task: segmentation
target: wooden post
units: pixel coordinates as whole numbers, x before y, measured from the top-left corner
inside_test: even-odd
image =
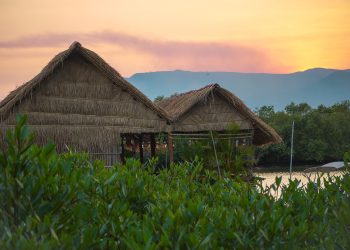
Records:
[[[143,157],[143,135],[142,132],[139,136],[139,149],[140,157],[140,161],[142,164],[144,160]]]
[[[151,156],[152,158],[155,157],[156,153],[156,143],[154,134],[153,132],[150,136],[151,150]]]
[[[135,134],[132,134],[132,140],[131,138],[132,142],[132,157],[135,158],[136,158],[136,138]]]
[[[169,160],[170,164],[174,162],[174,158],[173,145],[173,141],[172,134],[170,133],[168,133],[168,144],[169,156]]]
[[[124,165],[125,163],[125,155],[124,142],[124,138],[121,134],[121,156],[120,154],[121,161]]]

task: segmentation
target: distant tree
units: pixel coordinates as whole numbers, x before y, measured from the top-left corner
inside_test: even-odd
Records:
[[[275,113],[274,108],[273,106],[263,106],[259,108],[256,112],[258,116],[262,119],[267,122],[270,122]]]
[[[332,112],[331,108],[325,106],[325,105],[322,104],[317,107],[317,111],[321,113],[331,113]]]
[[[345,100],[347,101],[343,101],[339,103],[334,104],[331,108],[333,110],[331,111],[338,112],[349,112],[350,110],[350,100]]]
[[[312,110],[311,106],[306,103],[295,104],[293,101],[292,103],[288,105],[285,107],[285,111],[289,114],[293,115],[294,114],[304,115],[311,111]]]
[[[157,96],[154,100],[154,102],[158,102],[164,100],[165,98],[165,96],[163,95],[159,95],[161,96]]]
[[[180,93],[176,92],[170,96],[170,98],[173,97],[180,95],[178,94]]]
[[[315,110],[306,103],[297,104],[293,103],[286,106],[284,111],[274,112],[273,107],[269,106],[264,106],[256,111],[257,115],[275,129],[283,139],[283,144],[279,145],[268,145],[258,150],[258,156],[262,162],[266,162],[287,163],[288,161],[290,152],[291,128],[292,121],[295,121],[294,140],[294,157],[295,161],[304,162],[322,162],[336,160],[340,160],[345,152],[350,151],[350,129],[350,101],[344,101],[328,107],[323,105],[318,106]]]

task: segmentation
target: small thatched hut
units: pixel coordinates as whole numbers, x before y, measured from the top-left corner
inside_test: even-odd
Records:
[[[95,53],[81,46],[78,42],[74,42],[68,49],[55,56],[38,75],[9,94],[0,104],[0,145],[3,140],[4,132],[15,124],[15,118],[17,114],[27,114],[29,127],[36,135],[36,143],[45,144],[50,139],[56,144],[58,151],[64,151],[67,147],[92,153],[116,153],[121,134],[138,134],[142,140],[142,132],[149,136],[154,133],[166,131],[168,119],[164,111],[152,103],[147,97],[125,80],[122,76]]]
[[[241,139],[247,140],[248,144],[260,145],[270,143],[280,143],[282,140],[275,130],[260,119],[236,96],[229,91],[221,87],[217,84],[211,84],[200,89],[176,95],[156,103],[161,108],[167,112],[172,126],[171,130],[174,135],[184,133],[188,134],[212,131],[216,131],[221,132],[225,131],[232,122],[238,124],[245,137]]]

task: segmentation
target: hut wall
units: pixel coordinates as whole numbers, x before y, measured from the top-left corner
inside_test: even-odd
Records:
[[[238,113],[227,101],[217,94],[213,94],[208,97],[205,102],[198,103],[185,114],[174,124],[173,129],[175,131],[180,131],[187,132],[215,130],[218,131],[222,130],[226,130],[231,123],[234,122],[239,125],[242,130],[247,130],[253,128],[251,122]]]
[[[42,82],[33,92],[14,107],[13,111],[3,123],[7,127],[15,124],[15,118],[18,113],[28,115],[28,123],[31,129],[36,135],[38,144],[45,143],[50,139],[56,144],[59,150],[65,150],[66,145],[72,148],[93,152],[108,152],[117,142],[120,133],[140,133],[164,131],[166,126],[166,121],[131,95],[128,91],[116,85],[94,66],[77,53],[73,54],[63,62],[61,67],[52,73],[50,77]]]

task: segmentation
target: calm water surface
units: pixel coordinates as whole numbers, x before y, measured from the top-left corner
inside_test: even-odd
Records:
[[[254,170],[255,177],[256,176],[264,178],[262,182],[264,186],[268,185],[268,186],[274,183],[276,177],[282,177],[282,184],[288,184],[288,181],[290,177],[289,169],[285,167],[276,167],[272,168],[258,168]],[[299,166],[294,168],[295,171],[292,171],[292,176],[291,176],[293,180],[296,179],[300,180],[303,185],[307,184],[309,178],[313,181],[317,179],[318,177],[322,175],[322,173],[304,173],[303,170],[313,166]],[[333,171],[335,172],[325,173],[323,175],[325,177],[327,177],[328,173],[330,176],[338,176],[342,175],[342,171]]]

